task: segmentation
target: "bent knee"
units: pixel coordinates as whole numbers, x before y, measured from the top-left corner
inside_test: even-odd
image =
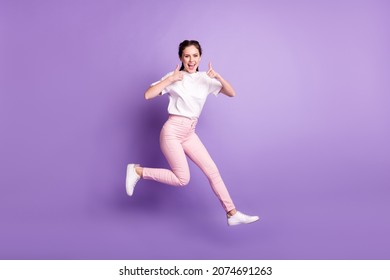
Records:
[[[178,185],[179,187],[183,187],[189,184],[190,178],[191,177],[186,177],[184,178],[179,178],[179,182]]]

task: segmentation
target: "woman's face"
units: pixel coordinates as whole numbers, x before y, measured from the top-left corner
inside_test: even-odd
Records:
[[[188,72],[189,73],[195,73],[197,68],[198,68],[201,58],[198,50],[195,46],[191,45],[191,46],[186,47],[183,51],[181,59],[180,59],[184,66],[184,70]]]

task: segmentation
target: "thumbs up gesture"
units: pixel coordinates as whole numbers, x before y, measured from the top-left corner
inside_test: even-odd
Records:
[[[215,71],[212,66],[211,63],[210,61],[208,66],[209,66],[207,73],[207,74],[210,78],[214,78],[219,79],[220,75],[216,72]]]
[[[171,81],[174,82],[179,81],[183,79],[183,74],[180,70],[180,66],[178,64],[176,68],[171,76]]]

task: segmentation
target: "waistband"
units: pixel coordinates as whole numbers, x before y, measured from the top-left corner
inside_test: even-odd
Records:
[[[189,125],[193,126],[194,125],[198,122],[198,118],[197,117],[191,118],[183,116],[176,115],[170,114],[168,119],[173,120],[180,121],[181,124]]]

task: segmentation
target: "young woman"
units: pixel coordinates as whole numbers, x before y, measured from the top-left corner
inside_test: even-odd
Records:
[[[141,178],[155,181],[174,186],[184,186],[188,184],[190,179],[190,173],[186,155],[205,173],[214,192],[220,201],[227,214],[228,225],[234,225],[250,223],[258,220],[259,216],[249,216],[237,211],[219,172],[217,167],[196,133],[195,128],[203,107],[208,95],[222,93],[230,97],[236,96],[232,86],[219,74],[212,67],[210,62],[208,72],[198,72],[198,67],[201,59],[202,51],[200,44],[194,40],[186,40],[179,44],[179,57],[182,63],[180,69],[178,65],[174,71],[169,73],[160,80],[152,84],[145,93],[145,99],[151,99],[168,93],[169,99],[168,111],[170,116],[160,132],[160,144],[162,151],[172,170],[142,167],[138,164],[127,164],[126,189],[128,196],[132,195],[136,184]]]

